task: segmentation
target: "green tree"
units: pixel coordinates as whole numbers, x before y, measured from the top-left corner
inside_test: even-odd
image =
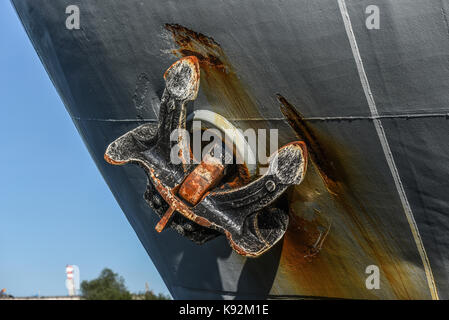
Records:
[[[171,300],[171,298],[167,295],[165,295],[161,293],[157,294],[157,295],[150,290],[144,294],[144,300]]]
[[[171,297],[167,295],[160,293],[156,295],[153,291],[150,290],[144,293],[139,293],[135,295],[133,295],[133,299],[136,300],[171,300]]]
[[[90,281],[82,281],[81,286],[81,292],[84,299],[91,300],[128,300],[132,299],[132,295],[130,293],[127,289],[125,285],[124,278],[115,273],[110,269],[106,268],[101,271],[101,272],[98,278]]]

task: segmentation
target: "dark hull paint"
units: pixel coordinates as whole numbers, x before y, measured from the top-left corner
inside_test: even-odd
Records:
[[[96,164],[174,297],[186,299],[328,297],[348,298],[425,299],[436,298],[434,280],[440,298],[449,298],[449,207],[447,201],[449,174],[448,120],[449,70],[448,1],[425,0],[365,1],[346,0],[346,5],[363,64],[380,117],[373,119],[337,0],[239,1],[204,0],[170,1],[12,0],[28,34]],[[157,234],[154,229],[157,220],[142,197],[147,180],[142,170],[133,166],[116,167],[105,163],[103,154],[108,144],[122,134],[147,121],[156,121],[155,111],[164,87],[163,72],[188,49],[197,53],[214,52],[229,70],[225,75],[209,64],[202,65],[200,95],[194,105],[195,109],[210,109],[225,116],[241,127],[280,128],[281,144],[295,140],[295,133],[283,118],[276,97],[277,92],[304,115],[298,133],[315,150],[306,181],[290,193],[292,224],[283,242],[259,259],[245,259],[233,253],[223,236],[199,247],[170,230]],[[407,216],[376,126],[381,122],[422,242],[417,241],[416,228]],[[71,4],[77,4],[81,11],[81,30],[67,30],[65,8]],[[365,268],[373,263],[381,269],[381,289],[367,291]],[[378,5],[381,13],[381,30],[367,30],[365,8],[372,4]],[[185,49],[177,40],[178,35],[193,37],[198,32],[214,39],[219,47],[211,49],[193,38]],[[331,226],[320,251],[310,245],[316,242],[318,232]],[[166,27],[167,23],[187,27],[175,30]]]

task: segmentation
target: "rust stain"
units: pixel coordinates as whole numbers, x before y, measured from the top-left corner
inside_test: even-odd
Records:
[[[109,163],[109,164],[116,165],[122,165],[128,163],[125,161],[116,161],[112,159],[106,154],[104,154],[104,157],[105,161]]]
[[[295,282],[308,289],[310,294],[323,295],[323,290],[316,292],[315,288],[329,288],[326,296],[355,297],[376,298],[376,293],[366,289],[364,268],[370,264],[378,265],[385,280],[380,296],[384,298],[414,299],[426,297],[426,291],[419,287],[410,268],[403,260],[392,235],[386,234],[386,230],[380,227],[381,219],[368,212],[352,191],[346,179],[345,168],[349,167],[350,156],[345,153],[343,146],[336,146],[334,142],[321,136],[304,120],[302,115],[283,97],[278,95],[281,111],[299,138],[305,141],[309,151],[311,162],[308,173],[303,183],[292,189],[289,195],[290,205],[291,223],[285,237],[281,265]],[[327,239],[323,240],[323,233],[328,227]],[[338,160],[345,159],[345,167]],[[320,213],[317,208],[325,209]],[[305,213],[312,217],[305,218]],[[340,288],[347,288],[346,292]]]
[[[317,209],[315,213],[317,215],[312,220],[308,220],[295,214],[294,210],[290,209],[290,215],[292,218],[290,222],[295,234],[297,238],[295,242],[299,244],[298,250],[304,254],[298,258],[303,261],[311,262],[316,257],[321,250],[324,243],[331,229],[331,223],[322,219]],[[329,225],[325,228],[323,227],[327,224]]]
[[[153,168],[146,167],[149,169],[149,174],[155,186],[159,193],[163,198],[170,206],[170,207],[164,215],[156,226],[156,230],[160,233],[169,221],[172,215],[176,212],[178,212],[183,215],[187,218],[193,221],[202,226],[216,229],[220,229],[218,226],[207,219],[197,215],[192,211],[190,207],[179,198],[177,196],[180,186],[171,189],[163,185],[161,181],[158,179],[156,174]],[[234,242],[231,234],[227,230],[223,230],[230,244],[239,254],[247,256],[252,256],[252,254],[245,251]]]
[[[352,159],[347,150],[313,128],[284,97],[278,96],[285,117],[300,139],[306,143],[310,156],[307,174],[302,184],[291,189],[288,194],[291,220],[288,230],[285,235],[279,270],[273,289],[284,293],[346,298],[383,298],[416,299],[427,298],[427,288],[423,288],[419,268],[407,262],[401,249],[394,239],[394,235],[389,233],[393,228],[382,225],[381,217],[372,212],[368,212],[351,187],[351,183],[347,179],[346,170],[356,166],[356,160]],[[178,57],[194,56],[198,58],[201,71],[202,90],[213,110],[229,118],[239,119],[262,118],[255,102],[233,68],[220,45],[212,38],[176,24],[166,24],[165,28],[170,32],[177,47],[171,52]],[[381,291],[367,290],[365,286],[366,275],[365,268],[370,264],[378,265],[381,271]],[[270,123],[261,121],[256,126],[270,128]],[[256,122],[251,122],[247,127],[254,127]],[[242,181],[228,182],[231,186]]]
[[[165,186],[158,178],[153,168],[145,167],[149,170],[149,174],[154,184],[156,189],[162,197],[174,210],[173,212],[167,211],[166,215],[169,217],[175,211],[179,212],[187,218],[197,223],[202,226],[207,227],[211,227],[215,226],[213,223],[206,219],[198,216],[191,210],[189,206],[176,196],[180,186],[171,189]]]
[[[158,233],[162,232],[165,227],[170,220],[175,211],[175,208],[170,206],[167,211],[157,224],[155,228]]]
[[[241,119],[245,119],[253,117],[261,117],[255,102],[248,92],[247,88],[243,84],[220,46],[213,38],[204,35],[191,30],[178,24],[166,24],[165,28],[172,34],[175,44],[179,47],[171,52],[178,57],[194,56],[198,58],[201,69],[201,82],[202,90],[214,110],[219,113],[228,118]]]
[[[303,116],[282,96],[278,94],[277,97],[281,104],[280,107],[281,111],[299,138],[303,140],[308,147],[312,161],[317,165],[320,175],[325,182],[328,191],[334,194],[338,193],[337,178],[337,173],[338,171],[325,153],[320,143],[316,137],[313,131],[303,119]]]
[[[193,56],[197,58],[201,70],[200,75],[201,85],[201,89],[214,111],[228,118],[238,119],[263,118],[259,111],[254,100],[249,93],[248,90],[238,77],[233,67],[229,61],[220,45],[212,38],[200,33],[196,32],[178,24],[166,24],[165,27],[171,34],[174,42],[178,48],[171,51],[175,56],[184,58]],[[238,171],[234,178],[231,179],[221,186],[227,188],[236,188],[244,185],[250,182],[251,176],[245,163],[238,166]],[[267,121],[259,121],[257,127],[264,128],[268,126]],[[250,125],[254,126],[254,122]]]
[[[224,175],[224,166],[219,160],[208,155],[205,158],[186,178],[180,187],[179,194],[181,197],[192,205],[196,205],[200,201],[207,191],[215,187],[220,182]]]

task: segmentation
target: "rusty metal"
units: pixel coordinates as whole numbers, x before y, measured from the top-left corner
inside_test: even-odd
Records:
[[[305,143],[298,141],[290,143],[280,149],[270,157],[268,170],[263,176],[245,185],[237,187],[235,176],[229,176],[230,180],[226,180],[227,167],[233,167],[235,172],[246,172],[234,164],[229,165],[223,160],[230,155],[225,152],[221,155],[206,156],[201,164],[196,166],[188,161],[192,158],[190,147],[182,136],[178,136],[177,141],[171,141],[170,136],[174,129],[186,129],[186,103],[196,98],[199,89],[200,73],[198,57],[188,56],[176,61],[164,75],[166,87],[161,100],[159,124],[151,123],[145,124],[125,134],[110,144],[105,153],[105,160],[112,164],[136,163],[144,168],[149,178],[145,199],[161,218],[155,229],[160,233],[166,225],[174,228],[181,234],[198,243],[203,243],[223,233],[234,250],[243,256],[256,257],[268,250],[281,239],[287,229],[289,218],[288,213],[278,207],[276,201],[289,186],[301,183],[306,172],[307,164],[307,151]],[[175,164],[170,159],[170,152],[176,143],[185,152],[180,153],[181,163]]]
[[[155,228],[157,232],[161,233],[171,218],[174,212],[175,212],[175,208],[171,206],[170,206],[166,213],[164,215],[160,220],[156,226]]]
[[[187,201],[192,205],[196,205],[207,191],[216,186],[224,175],[224,165],[216,158],[209,155],[206,155],[205,159],[196,167],[192,173],[188,176],[180,187],[179,194],[183,199]]]

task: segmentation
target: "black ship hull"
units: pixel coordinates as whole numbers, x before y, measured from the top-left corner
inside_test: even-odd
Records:
[[[210,0],[166,1],[11,0],[30,38],[96,164],[175,299],[302,298],[430,299],[449,298],[449,212],[448,197],[449,121],[449,72],[448,1],[421,0],[381,1],[326,0],[310,1],[232,1]],[[159,235],[154,229],[158,219],[143,199],[147,178],[139,167],[112,167],[102,159],[107,145],[119,136],[141,124],[157,120],[157,110],[164,87],[163,72],[180,57],[193,54],[203,59],[200,94],[193,107],[218,112],[240,128],[279,128],[281,145],[291,141],[306,131],[312,133],[306,141],[314,153],[305,182],[289,191],[291,223],[284,239],[268,252],[257,259],[243,258],[232,251],[223,236],[199,246],[168,229]],[[372,264],[380,268],[380,288],[372,290],[366,288],[366,268]],[[80,10],[80,29],[66,29],[67,5],[77,5]],[[372,30],[366,27],[366,7],[376,5],[380,12],[380,28]],[[276,95],[302,113],[303,117],[286,119],[279,109]],[[225,74],[209,59],[212,54],[228,69]],[[297,124],[299,133],[292,130],[288,122]]]

